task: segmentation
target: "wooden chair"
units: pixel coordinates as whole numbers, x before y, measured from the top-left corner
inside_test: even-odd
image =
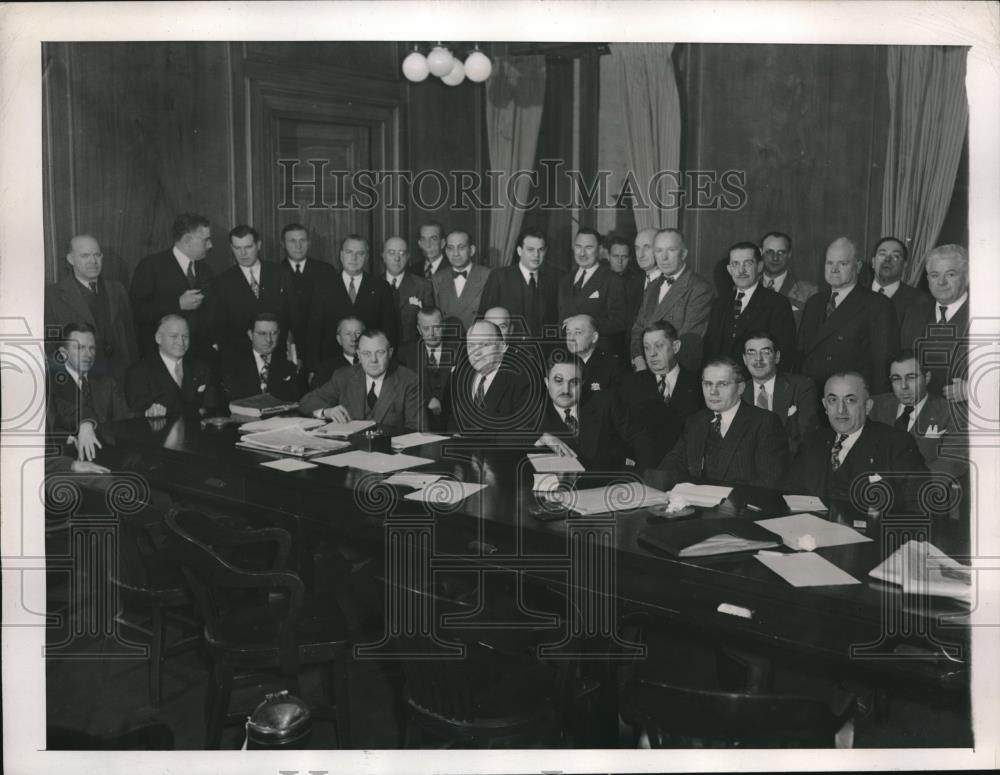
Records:
[[[250,708],[235,714],[228,713],[234,683],[260,678],[262,674],[275,674],[293,694],[301,694],[298,678],[300,670],[308,666],[328,666],[324,675],[327,691],[335,701],[334,715],[340,748],[351,746],[348,683],[349,645],[343,616],[333,600],[306,596],[304,584],[297,574],[282,568],[291,542],[287,532],[276,527],[250,531],[233,531],[214,522],[203,513],[192,510],[172,510],[165,515],[164,522],[175,543],[182,568],[198,602],[205,625],[203,638],[215,665],[206,698],[206,748],[219,748],[225,722],[243,720]],[[257,543],[274,543],[272,569],[248,570],[224,559],[223,554],[244,554]]]
[[[823,701],[805,697],[706,690],[675,686],[644,679],[633,679],[625,683],[621,699],[622,718],[636,730],[645,730],[652,748],[792,748],[834,747],[835,734],[853,714],[853,701],[838,715]]]

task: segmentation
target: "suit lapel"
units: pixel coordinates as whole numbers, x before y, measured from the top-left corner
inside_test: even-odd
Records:
[[[689,284],[692,270],[688,267],[683,273],[668,289],[664,295],[662,300],[657,303],[655,308],[657,312],[664,310],[672,303],[676,301],[684,295]],[[653,298],[658,298],[660,288],[666,281],[662,274],[660,280],[660,284],[655,292],[657,295]]]
[[[788,411],[792,403],[791,387],[787,380],[779,373],[776,377],[774,385],[774,395],[772,401],[772,412],[777,415],[784,425],[788,417]]]
[[[733,456],[740,445],[750,426],[750,410],[739,403],[736,413],[720,446],[719,458],[720,470],[727,472]]]
[[[75,311],[79,319],[93,326],[95,322],[91,313],[90,308],[83,295],[83,289],[75,278],[71,275],[64,280],[62,288],[60,290],[65,303]]]
[[[856,285],[847,296],[821,324],[812,338],[812,345],[842,329],[843,323],[855,315],[862,296],[860,286]],[[825,298],[824,309],[830,298],[831,293],[826,293]]]
[[[396,390],[396,377],[395,373],[387,373],[383,381],[382,388],[375,405],[372,414],[372,418],[378,423],[382,423],[389,410],[393,404]]]

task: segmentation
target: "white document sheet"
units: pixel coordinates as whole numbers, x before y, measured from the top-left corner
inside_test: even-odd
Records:
[[[308,431],[326,424],[324,420],[305,417],[271,417],[260,420],[255,420],[242,424],[238,430],[242,433],[260,432],[295,427]]]
[[[419,489],[426,487],[441,478],[441,475],[401,471],[385,479],[386,484],[409,487]]]
[[[560,482],[558,476],[554,474],[544,473],[535,473],[533,480],[533,491],[543,493],[554,492],[558,490]]]
[[[973,577],[972,568],[961,564],[929,542],[909,540],[868,574],[874,578],[900,585],[905,593],[951,597],[969,604],[973,599]]]
[[[827,511],[828,509],[820,498],[808,495],[784,495],[784,499],[789,510],[793,512],[806,512]]]
[[[259,464],[265,467],[288,472],[308,469],[317,467],[315,464],[294,458],[283,458],[278,460],[265,462]]]
[[[314,430],[313,433],[318,436],[344,439],[353,434],[359,432],[375,425],[376,423],[370,420],[353,420],[346,423],[338,423],[330,422]]]
[[[390,454],[378,452],[355,451],[315,458],[313,462],[339,467],[350,467],[377,473],[388,473],[428,464],[435,462],[431,459],[403,454]]]
[[[667,499],[666,493],[635,482],[604,487],[581,490],[569,493],[565,497],[567,507],[580,514],[597,514],[636,509],[665,504]]]
[[[241,437],[237,444],[244,446],[248,446],[264,451],[289,454],[300,456],[307,454],[317,454],[327,451],[332,452],[350,445],[345,442],[330,439],[318,438],[295,426],[268,431],[247,434]]]
[[[393,437],[391,441],[391,446],[395,449],[399,450],[421,445],[433,443],[447,439],[450,437],[440,435],[425,433],[416,432]]]
[[[543,473],[576,472],[581,472],[585,470],[584,466],[580,463],[579,459],[574,457],[548,453],[529,453],[527,456],[531,461],[536,472]]]
[[[821,556],[811,552],[784,554],[762,551],[754,555],[758,560],[795,587],[828,586],[856,584],[862,583]]]
[[[672,496],[683,498],[689,505],[697,507],[712,507],[718,505],[729,496],[732,491],[731,487],[707,485],[698,485],[686,482],[675,485],[670,492]]]
[[[434,505],[451,505],[459,503],[471,495],[484,489],[488,486],[483,484],[460,482],[448,479],[442,479],[418,491],[404,495],[405,499],[424,502]]]
[[[814,514],[807,513],[755,521],[758,525],[780,536],[785,544],[792,549],[809,548],[818,548],[868,542],[873,540],[848,526],[826,520]],[[808,543],[808,536],[812,536],[813,542],[811,547],[801,545],[803,540]]]

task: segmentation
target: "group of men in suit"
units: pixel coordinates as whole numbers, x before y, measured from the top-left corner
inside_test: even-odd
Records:
[[[405,240],[393,235],[382,244],[381,274],[370,273],[368,240],[351,234],[341,242],[339,268],[310,256],[310,232],[298,223],[282,229],[283,262],[263,261],[261,236],[250,226],[237,226],[228,236],[235,263],[216,277],[203,260],[212,244],[210,223],[199,215],[181,214],[174,224],[174,247],[140,261],[129,289],[101,277],[101,248],[91,235],[74,236],[66,260],[73,272],[46,291],[46,317],[74,335],[60,341],[61,352],[92,337],[95,355],[76,361],[120,398],[113,419],[126,413],[154,418],[180,412],[215,413],[229,401],[261,393],[301,403],[302,412],[503,440],[533,439],[607,467],[663,467],[675,476],[726,482],[780,483],[787,468],[816,453],[815,436],[843,426],[872,400],[874,420],[887,420],[891,405],[898,414],[888,424],[917,437],[924,464],[938,460],[926,433],[952,433],[956,407],[967,399],[967,375],[926,368],[930,349],[955,348],[968,326],[968,258],[963,248],[947,245],[930,252],[926,265],[931,297],[901,281],[908,254],[904,242],[889,236],[878,241],[871,259],[871,286],[858,282],[864,265],[853,242],[839,237],[825,251],[824,290],[795,276],[789,235],[771,231],[758,243],[736,242],[724,265],[731,287],[718,292],[692,269],[683,236],[677,229],[643,230],[634,239],[634,266],[628,241],[584,228],[574,238],[572,271],[563,273],[547,262],[545,233],[527,227],[516,242],[516,263],[493,269],[480,265],[469,234],[430,223],[420,226],[420,255],[411,259]],[[94,459],[93,424],[75,434],[84,459]],[[848,412],[840,393],[847,382],[857,400]],[[822,437],[828,453],[836,441]],[[63,377],[66,389],[80,381]]]

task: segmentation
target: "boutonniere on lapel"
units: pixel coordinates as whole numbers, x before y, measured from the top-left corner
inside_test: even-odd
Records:
[[[795,405],[790,405],[787,411],[787,416],[790,417],[796,414],[797,412],[797,406]]]
[[[939,429],[936,424],[931,424],[926,430],[924,434],[926,438],[935,439],[939,438],[946,433],[946,429]]]
[[[791,305],[792,311],[800,311],[800,307],[793,305]]]
[[[198,393],[202,393],[206,390],[207,386],[206,384],[201,384],[196,389]]]
[[[590,390],[593,392],[600,391],[601,387],[600,383],[598,382],[593,382],[590,386]]]
[[[599,299],[600,295],[599,291],[595,291],[587,298],[590,299]]]
[[[419,307],[423,306],[420,300],[415,296],[410,296],[408,303],[413,306]]]

